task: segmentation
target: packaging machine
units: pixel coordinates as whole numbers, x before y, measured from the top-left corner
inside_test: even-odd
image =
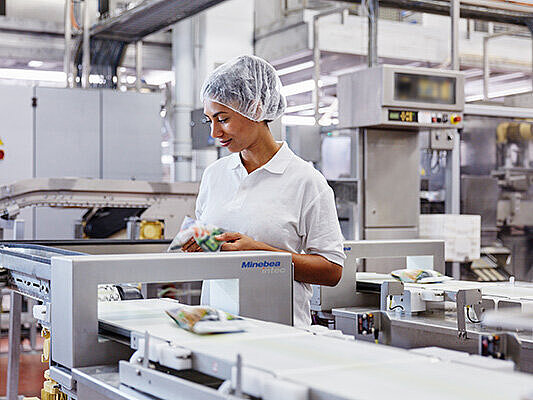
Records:
[[[33,312],[51,333],[50,377],[61,392],[73,399],[234,399],[251,398],[267,400],[292,399],[371,399],[393,396],[399,399],[410,399],[415,396],[439,398],[533,399],[533,377],[517,372],[509,373],[508,362],[496,360],[489,367],[476,356],[451,357],[421,354],[391,347],[371,344],[333,331],[309,331],[292,327],[292,268],[290,254],[262,252],[170,254],[88,255],[72,251],[32,245],[5,245],[0,250],[2,266],[9,272],[13,305],[22,294],[39,299],[41,303]],[[110,301],[98,301],[98,285],[105,284],[191,280],[200,279],[239,279],[239,314],[245,316],[246,326],[244,332],[210,335],[197,335],[181,329],[164,313],[175,306],[179,303],[170,299],[153,299]],[[425,256],[433,247],[438,265],[443,256],[443,243],[422,241],[411,253]],[[396,258],[401,252],[401,245],[390,243],[388,253]],[[13,385],[15,357],[11,354],[9,385]],[[10,349],[16,349],[16,335],[11,333]],[[250,262],[258,268],[241,268]],[[369,254],[379,247],[366,246]],[[354,251],[364,245],[353,243]],[[409,371],[418,371],[416,380]],[[16,395],[12,387],[8,399]]]
[[[345,333],[364,340],[377,340],[383,343],[404,348],[414,348],[434,346],[513,360],[519,370],[533,372],[533,331],[528,327],[508,334],[509,330],[503,326],[485,326],[482,316],[486,311],[512,309],[525,312],[533,311],[533,285],[525,282],[487,283],[454,280],[428,284],[402,283],[388,274],[357,272],[358,265],[362,259],[369,258],[379,259],[396,257],[415,258],[404,262],[409,266],[424,264],[426,268],[444,272],[444,242],[425,240],[385,241],[350,241],[345,243],[346,260],[341,281],[335,288],[314,287],[314,295],[311,302],[312,309],[324,317],[333,319],[335,327]],[[495,335],[499,338],[493,351],[483,352],[483,341],[493,341]]]
[[[34,309],[34,315],[51,334],[50,377],[68,391],[76,388],[71,372],[72,368],[114,362],[131,356],[132,350],[122,344],[99,338],[98,314],[99,304],[98,299],[100,286],[116,284],[191,281],[210,279],[236,279],[239,283],[239,314],[245,316],[292,325],[292,290],[293,274],[290,254],[281,253],[253,252],[208,254],[204,253],[182,253],[91,255],[34,245],[4,245],[0,247],[1,265],[7,270],[9,286],[13,289],[11,297],[8,398],[15,393],[18,380],[18,364],[20,312],[21,295],[32,297],[42,303]],[[218,307],[224,304],[225,296],[211,296],[211,306]],[[242,268],[244,264],[258,267]]]
[[[183,219],[186,215],[193,215],[198,187],[198,183],[171,183],[125,180],[108,180],[73,178],[33,178],[0,187],[0,240],[4,235],[4,230],[10,230],[13,239],[24,239],[24,221],[18,218],[22,210],[29,207],[44,207],[93,209],[104,208],[139,209],[140,218],[131,221],[128,227],[130,239],[160,239],[164,238],[171,239],[176,235]],[[74,226],[72,226],[72,238],[74,238]]]

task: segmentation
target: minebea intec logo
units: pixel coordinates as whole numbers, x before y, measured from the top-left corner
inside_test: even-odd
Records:
[[[250,269],[255,270],[260,269],[262,273],[270,273],[268,274],[277,273],[285,273],[286,269],[282,267],[280,261],[274,261],[270,262],[265,260],[265,261],[254,262],[252,261],[243,261],[241,265],[241,269]]]

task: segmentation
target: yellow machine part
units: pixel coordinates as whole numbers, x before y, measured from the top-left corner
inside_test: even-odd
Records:
[[[144,221],[144,220],[140,222],[139,237],[142,240],[156,240],[164,238],[164,223],[160,221]]]
[[[50,370],[45,370],[44,375],[45,381],[41,390],[41,400],[67,400],[68,396],[59,390],[59,385],[55,381],[50,378]],[[41,331],[41,335],[44,339],[43,348],[43,353],[41,356],[41,363],[48,363],[50,359],[50,331],[43,327]]]
[[[518,142],[525,142],[533,140],[533,125],[530,123],[505,122],[498,125],[496,130],[497,138],[497,143]]]

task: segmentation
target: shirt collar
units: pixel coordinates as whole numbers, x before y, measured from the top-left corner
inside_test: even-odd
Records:
[[[272,173],[277,174],[282,174],[284,173],[294,154],[288,146],[286,142],[282,142],[282,146],[266,164],[260,167]],[[235,169],[242,165],[240,157],[240,153],[234,153],[229,157],[231,157],[229,165],[230,169]]]

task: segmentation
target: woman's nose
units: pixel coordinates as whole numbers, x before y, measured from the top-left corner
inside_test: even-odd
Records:
[[[218,138],[222,136],[222,132],[223,133],[218,124],[213,122],[211,125],[211,137],[216,138]]]

